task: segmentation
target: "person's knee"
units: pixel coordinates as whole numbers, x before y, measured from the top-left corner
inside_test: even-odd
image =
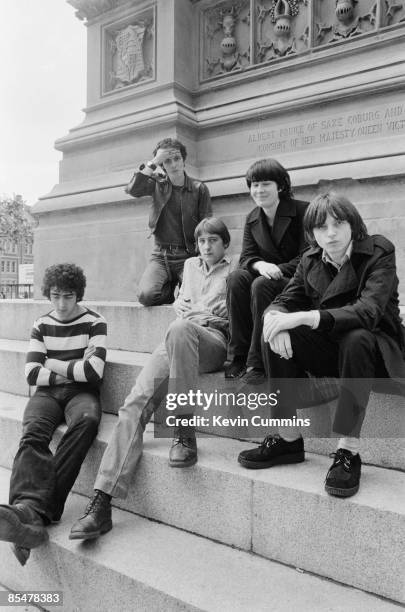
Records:
[[[272,296],[271,299],[276,297],[280,291],[280,287],[278,281],[274,279],[269,279],[263,276],[259,276],[252,281],[251,292],[252,298],[254,299],[266,293],[267,296]]]
[[[248,286],[250,283],[250,276],[246,270],[241,269],[237,269],[230,274],[227,279],[227,286],[228,292],[232,293],[236,291],[242,287]]]
[[[86,410],[76,418],[72,425],[77,427],[85,431],[90,434],[95,436],[97,433],[100,420],[99,414],[94,410],[89,409],[88,411]]]
[[[144,306],[152,306],[156,305],[159,301],[159,296],[156,291],[150,290],[144,290],[139,293],[138,297],[138,301]]]
[[[194,331],[194,326],[192,322],[186,319],[177,319],[171,323],[166,333],[166,341],[176,341],[184,339],[187,336]]]
[[[351,354],[358,353],[374,351],[376,347],[376,336],[370,331],[362,328],[351,330],[342,336],[339,343],[341,351],[349,351]]]

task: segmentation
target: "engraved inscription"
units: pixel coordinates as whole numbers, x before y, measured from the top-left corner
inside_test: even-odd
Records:
[[[364,111],[354,112],[346,112],[339,115],[322,117],[318,119],[300,122],[268,128],[264,126],[262,120],[258,129],[247,134],[247,144],[255,147],[257,155],[266,155],[319,147],[333,144],[337,145],[369,138],[378,138],[405,132],[405,103],[396,105],[388,105]]]

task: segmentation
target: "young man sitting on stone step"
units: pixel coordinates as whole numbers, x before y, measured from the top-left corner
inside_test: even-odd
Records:
[[[304,226],[311,247],[304,253],[294,276],[284,290],[265,311],[262,348],[270,390],[278,393],[277,411],[271,416],[292,420],[300,403],[294,379],[304,379],[307,372],[320,377],[336,377],[340,379],[340,388],[333,430],[340,438],[333,462],[326,476],[325,489],[331,495],[348,497],[358,492],[361,467],[359,452],[359,437],[371,390],[376,378],[391,378],[405,391],[404,331],[399,314],[398,291],[394,245],[381,235],[370,236],[358,211],[348,199],[332,192],[315,198],[306,211]],[[259,448],[241,452],[238,461],[247,468],[263,468],[304,461],[304,445],[298,427],[282,427],[277,436],[267,436]]]
[[[139,285],[139,302],[145,306],[152,306],[162,304],[171,304],[174,300],[174,291],[181,280],[185,259],[195,255],[194,232],[198,222],[212,214],[210,196],[207,186],[203,183],[189,177],[185,172],[186,147],[179,141],[171,138],[165,138],[157,144],[151,160],[141,165],[126,188],[126,192],[135,197],[152,196],[149,220],[150,233],[154,234],[155,246],[149,262],[141,278]]]
[[[46,269],[41,292],[51,301],[53,308],[50,312],[38,318],[33,325],[25,368],[28,384],[38,388],[28,402],[23,416],[23,434],[14,460],[10,484],[9,505],[0,505],[0,539],[11,542],[13,551],[20,563],[24,565],[30,555],[30,549],[38,546],[47,540],[48,535],[45,527],[61,518],[67,496],[75,481],[88,450],[96,436],[101,415],[99,396],[99,387],[102,380],[106,355],[106,321],[101,315],[79,304],[83,297],[86,281],[83,270],[74,264],[57,264]],[[49,445],[56,428],[63,422],[67,422],[67,429],[59,443],[54,455],[50,452]]]
[[[142,451],[144,429],[166,391],[181,393],[197,389],[199,372],[215,372],[222,367],[227,355],[228,324],[226,302],[226,280],[229,274],[237,265],[237,258],[232,258],[224,254],[230,242],[229,230],[221,220],[209,218],[200,222],[195,231],[195,238],[200,255],[185,261],[183,282],[174,307],[178,318],[169,326],[164,342],[158,346],[137,378],[135,385],[119,410],[118,421],[103,457],[95,483],[95,493],[84,514],[73,526],[70,535],[70,539],[88,539],[95,538],[111,529],[111,497],[125,498]],[[169,457],[169,465],[177,469],[193,465],[197,460],[197,448],[194,427],[185,425],[176,429]],[[187,420],[192,416],[192,408],[186,407],[175,414]]]

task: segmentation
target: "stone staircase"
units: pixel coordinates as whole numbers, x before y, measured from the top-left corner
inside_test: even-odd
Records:
[[[405,497],[404,398],[372,394],[360,453],[365,464],[359,494],[346,500],[329,497],[323,490],[323,481],[331,460],[326,455],[336,447],[333,440],[308,432],[306,462],[295,466],[282,466],[269,470],[245,470],[236,463],[237,454],[250,443],[229,437],[205,436],[198,439],[199,461],[192,469],[171,470],[166,462],[170,441],[154,438],[152,425],[146,430],[144,454],[126,500],[114,500],[113,531],[93,542],[69,541],[68,536],[72,523],[82,513],[92,489],[100,460],[116,420],[116,412],[149,354],[161,339],[174,314],[169,306],[147,309],[133,303],[94,303],[88,305],[103,314],[109,323],[109,351],[102,397],[104,415],[97,438],[84,463],[60,524],[49,527],[50,543],[33,551],[27,565],[21,569],[5,543],[0,543],[0,583],[9,589],[62,590],[64,595],[63,610],[70,612],[138,610],[281,611],[397,610],[405,601],[404,569]],[[50,307],[48,301],[0,301],[0,503],[7,502],[9,474],[20,436],[22,416],[29,391],[23,375],[27,339],[33,320]],[[329,422],[330,405],[305,410],[315,421]],[[212,389],[222,387],[223,374],[205,375]],[[371,438],[376,425],[387,438]],[[54,443],[64,432],[60,427]]]

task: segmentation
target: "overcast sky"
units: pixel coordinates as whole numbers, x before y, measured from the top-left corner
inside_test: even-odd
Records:
[[[64,0],[0,0],[0,49],[1,65],[0,124],[1,141],[0,152],[0,194],[20,193],[29,205],[35,203],[38,197],[49,192],[58,180],[58,164],[62,154],[54,150],[54,141],[83,120],[84,116],[81,110],[86,105],[86,27],[75,16],[73,7]]]

